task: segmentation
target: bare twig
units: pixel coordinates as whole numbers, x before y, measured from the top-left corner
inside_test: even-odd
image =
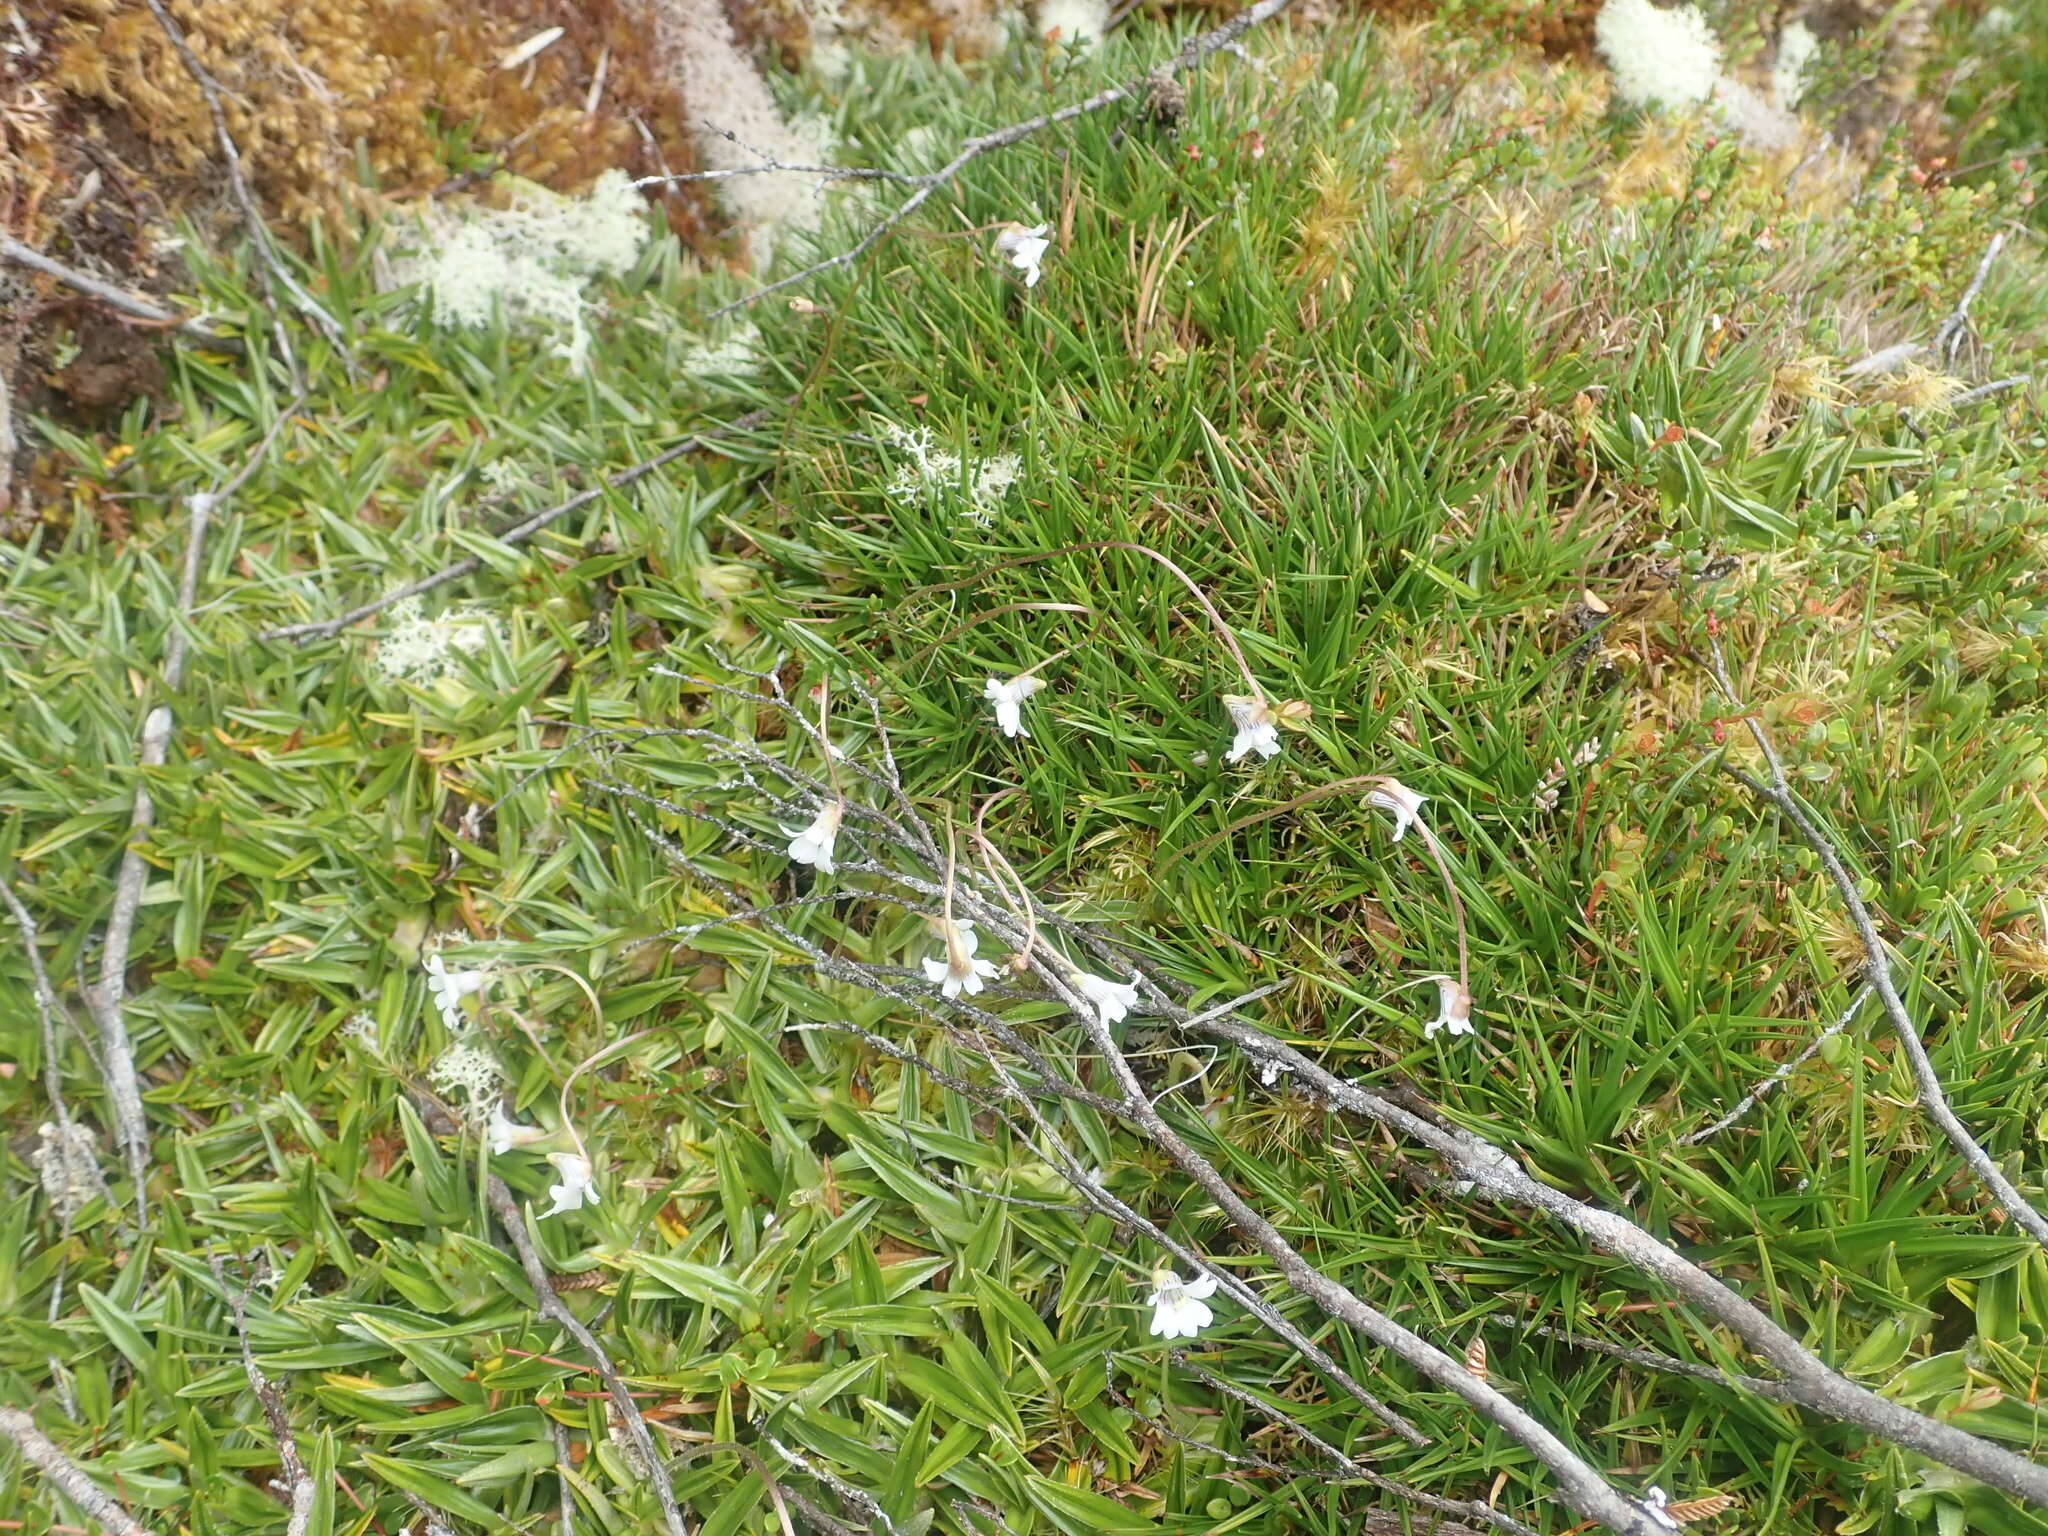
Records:
[[[825,180],[867,180],[916,185],[921,178],[917,174],[870,167],[851,167],[784,163],[765,151],[743,141],[733,132],[705,121],[701,126],[707,131],[757,156],[759,165],[689,173],[667,173],[637,178],[633,186],[640,188],[715,181],[746,176],[780,173],[818,176]]]
[[[1356,1479],[1397,1498],[1443,1514],[1464,1516],[1516,1536],[1534,1536],[1527,1526],[1479,1501],[1444,1498],[1385,1477],[1321,1438],[1276,1405],[1196,1364],[1184,1351],[1175,1350],[1170,1358],[1216,1392],[1237,1402],[1283,1428],[1331,1462],[1333,1475],[1347,1479]],[[1470,1528],[1437,1523],[1429,1529],[1447,1536]],[[1216,1447],[1203,1445],[1199,1448],[1214,1453]],[[1368,1532],[1373,1528],[1368,1514]],[[1398,1523],[1389,1529],[1402,1530]]]
[[[54,279],[97,300],[120,313],[155,327],[174,328],[181,334],[214,347],[239,351],[243,344],[239,337],[214,331],[198,319],[182,316],[75,268],[66,265],[4,234],[0,234],[0,260],[10,262]]]
[[[2027,386],[2032,382],[2031,375],[2024,374],[1993,381],[1964,391],[1954,396],[1947,404],[1952,409],[2004,391]]]
[[[98,1487],[57,1445],[41,1433],[28,1413],[13,1407],[0,1407],[0,1434],[11,1440],[24,1456],[41,1470],[51,1486],[113,1536],[151,1536],[147,1529],[135,1521],[111,1496]]]
[[[1743,711],[1744,722],[1769,768],[1769,779],[1760,779],[1729,764],[1728,771],[1756,795],[1774,805],[1819,858],[1836,888],[1865,951],[1865,969],[1911,1068],[1923,1108],[2005,1211],[2044,1247],[2048,1247],[2048,1221],[1978,1143],[1953,1110],[1919,1032],[1894,982],[1887,948],[1837,844],[1792,791],[1773,742],[1753,712]],[[1732,708],[1743,709],[1711,614],[1706,627],[1715,684]]]
[[[432,590],[480,570],[483,559],[472,555],[333,619],[278,627],[257,634],[257,640],[287,640],[303,642],[330,637],[404,600]],[[500,546],[517,547],[565,516],[594,502],[608,490],[622,489],[671,462],[708,446],[704,436],[695,435],[652,457],[613,474],[603,482],[551,508],[539,512],[497,535]],[[762,423],[769,413],[759,409],[735,420],[723,430],[740,433]]]
[[[1784,1382],[1728,1372],[1654,1352],[1623,1346],[1546,1325],[1532,1323],[1504,1314],[1496,1314],[1489,1321],[1538,1337],[1553,1339],[1575,1349],[1597,1354],[1660,1373],[1673,1374],[1744,1391],[1779,1402],[1797,1405],[1798,1397]]]
[[[632,1393],[605,1348],[585,1324],[560,1300],[526,1225],[526,1219],[510,1189],[498,1175],[489,1176],[486,1194],[517,1254],[541,1315],[565,1330],[589,1356],[604,1383],[621,1426],[647,1467],[669,1536],[689,1536],[688,1528],[675,1498],[666,1459],[656,1445]]]
[[[257,270],[266,287],[273,278],[338,351],[345,354],[349,345],[340,325],[291,274],[271,240],[268,227],[248,185],[239,151],[227,122],[219,85],[191,48],[183,32],[160,0],[145,1],[204,97],[225,162],[230,189],[241,211],[259,261]]]
[[[779,279],[710,312],[707,318],[714,319],[836,268],[852,264],[919,209],[938,190],[955,179],[968,165],[982,156],[1032,137],[1045,129],[1101,110],[1121,101],[1142,97],[1160,80],[1190,68],[1204,58],[1235,43],[1242,35],[1285,9],[1292,0],[1259,0],[1220,26],[1189,38],[1177,53],[1145,73],[1069,106],[968,139],[943,167],[906,180],[915,190],[867,231],[852,247]]]
[[[1697,1145],[1706,1142],[1739,1122],[1770,1093],[1786,1081],[1823,1049],[1826,1044],[1850,1025],[1863,1003],[1873,991],[1867,982],[1855,995],[1842,1015],[1818,1035],[1793,1060],[1781,1064],[1754,1089],[1740,1100],[1735,1107],[1709,1126],[1680,1138],[1680,1145]]]
[[[1931,347],[1940,357],[1944,367],[1952,366],[1963,342],[1970,332],[1970,308],[1983,289],[1991,269],[2005,242],[2006,236],[2002,231],[1994,236],[1980,261],[1970,282],[1954,308],[1938,327]]]
[[[271,1429],[277,1449],[290,1509],[286,1536],[304,1536],[310,1524],[318,1491],[315,1481],[302,1460],[280,1388],[266,1376],[256,1362],[249,1336],[246,1287],[230,1281],[220,1255],[208,1254],[209,1266],[230,1306],[245,1374]]]
[[[46,1091],[50,1099],[55,1120],[60,1129],[68,1133],[71,1119],[62,1088],[62,1067],[54,1015],[64,1005],[52,984],[40,952],[38,928],[33,917],[15,893],[10,882],[0,878],[0,902],[4,902],[20,930],[29,963],[41,1031]]]
[[[944,1072],[866,1029],[836,1024],[945,1087],[1029,1120],[1039,1152],[1090,1205],[1155,1243],[1189,1271],[1214,1277],[1220,1289],[1362,1402],[1370,1399],[1230,1270],[1213,1264],[1113,1195],[1074,1159],[1036,1101],[1045,1095],[1074,1100],[1132,1125],[1176,1164],[1245,1239],[1268,1257],[1286,1286],[1465,1401],[1532,1451],[1574,1507],[1614,1530],[1647,1534],[1662,1527],[1538,1420],[1461,1362],[1388,1317],[1308,1262],[1158,1111],[1094,1005],[1075,989],[1073,965],[1051,946],[1055,939],[1095,954],[1115,953],[1106,942],[1008,881],[980,880],[964,869],[953,893],[954,913],[1015,950],[1052,996],[1078,1020],[1113,1093],[1082,1088],[998,1015],[961,998],[943,998],[901,978],[901,970],[828,950],[764,910],[756,918],[761,928],[819,970],[937,1022],[994,1074],[994,1090]],[[2048,1504],[2048,1469],[1945,1422],[1929,1419],[1844,1379],[1744,1297],[1629,1219],[1573,1198],[1542,1182],[1499,1146],[1330,1073],[1295,1048],[1214,1011],[1196,1016],[1141,972],[1150,1013],[1185,1033],[1233,1044],[1256,1064],[1284,1071],[1294,1087],[1331,1110],[1360,1115],[1432,1149],[1452,1170],[1445,1187],[1548,1213],[1621,1258],[1733,1333],[1785,1379],[1768,1392],[1947,1465],[2019,1498]],[[872,876],[880,890],[850,898],[889,900],[889,884],[930,898],[940,893],[932,849],[939,841],[888,767],[904,829],[868,822],[869,857],[839,861],[842,874]],[[731,909],[748,905],[735,888],[704,871],[635,816],[644,833],[678,865],[726,896]],[[737,835],[752,840],[730,820],[697,807],[654,801]],[[1021,1082],[1008,1063],[1019,1059],[1039,1081]],[[755,701],[779,708],[779,688]],[[1013,910],[1022,903],[1032,908],[1028,924]]]
[[[146,1183],[149,1134],[132,1047],[122,1015],[133,930],[146,882],[146,865],[139,846],[154,826],[155,807],[146,782],[148,771],[165,765],[174,716],[167,701],[153,708],[143,722],[138,755],[139,768],[130,826],[119,868],[103,946],[98,987],[87,990],[88,1005],[98,1025],[102,1062],[118,1138],[125,1152],[139,1212],[146,1223]],[[186,497],[189,520],[176,605],[162,669],[165,695],[175,695],[181,689],[190,643],[188,621],[194,607],[208,529],[214,510],[251,477],[304,398],[303,394],[280,412],[238,472],[215,490]]]
[[[1430,1147],[1474,1191],[1504,1203],[1543,1211],[1671,1289],[1716,1322],[1731,1330],[1784,1377],[1786,1388],[1801,1405],[1931,1458],[2027,1502],[2048,1506],[2048,1469],[1944,1422],[1921,1415],[1852,1382],[1827,1367],[1786,1330],[1727,1285],[1624,1216],[1575,1199],[1532,1176],[1509,1152],[1473,1133],[1439,1124],[1370,1090],[1334,1076],[1296,1049],[1241,1022],[1217,1021],[1200,1026],[1198,1033],[1235,1042],[1254,1060],[1286,1068],[1291,1085],[1331,1107],[1366,1118]]]

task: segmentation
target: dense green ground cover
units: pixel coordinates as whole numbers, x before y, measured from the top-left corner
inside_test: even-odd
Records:
[[[320,1483],[313,1531],[398,1531],[427,1503],[456,1531],[549,1530],[567,1483],[577,1531],[652,1530],[653,1502],[575,1345],[541,1319],[484,1201],[481,1121],[501,1085],[534,1124],[575,1126],[596,1161],[602,1203],[540,1221],[545,1252],[675,1448],[678,1493],[709,1536],[779,1529],[763,1468],[858,1526],[901,1531],[1356,1531],[1383,1495],[1322,1480],[1313,1451],[1167,1359],[1143,1305],[1160,1253],[1077,1206],[1041,1153],[956,1094],[821,1025],[851,1021],[972,1073],[947,1040],[746,924],[649,939],[720,914],[723,897],[670,865],[607,782],[712,800],[771,837],[777,821],[676,725],[728,731],[817,772],[781,719],[701,683],[777,666],[793,697],[832,681],[846,751],[873,761],[882,744],[848,690],[869,679],[917,804],[961,821],[1009,787],[989,823],[1030,883],[1202,1003],[1284,980],[1256,1016],[1342,1074],[1409,1087],[1576,1192],[1668,1235],[1860,1381],[2025,1451],[2041,1452],[2048,1260],[1990,1204],[1927,1122],[1873,1009],[1734,1130],[1685,1144],[1849,1005],[1861,953],[1813,856],[1720,770],[1764,719],[1865,882],[1957,1109],[2024,1188],[2039,1188],[2044,1068],[2043,480],[2048,444],[2022,391],[1942,409],[1939,380],[1838,378],[1866,350],[1932,334],[1997,228],[2001,197],[1886,181],[1862,199],[1690,129],[1601,114],[1588,77],[1444,37],[1387,39],[1351,29],[1262,34],[1191,75],[1178,129],[1110,110],[986,160],[868,260],[761,305],[752,370],[706,373],[702,313],[744,285],[686,273],[658,247],[612,295],[583,374],[531,337],[437,329],[338,257],[311,271],[357,337],[355,372],[303,333],[304,401],[257,325],[245,359],[177,350],[168,400],[91,437],[52,429],[71,476],[0,591],[9,882],[41,924],[43,961],[81,1023],[173,615],[187,496],[219,485],[279,430],[207,539],[170,764],[146,775],[157,811],[127,1007],[154,1134],[142,1230],[110,1137],[96,1139],[113,1195],[65,1212],[36,1167],[52,1069],[87,1124],[110,1123],[79,1036],[45,1061],[21,943],[1,951],[1,1387],[157,1531],[282,1530],[273,1439],[253,1404],[210,1253],[255,1279],[249,1330]],[[1497,1315],[1738,1370],[1741,1350],[1571,1234],[1438,1188],[1395,1144],[1135,1019],[1129,1046],[1177,1125],[1326,1270],[1455,1353],[1483,1336],[1494,1378],[1626,1488],[1738,1498],[1710,1529],[2038,1532],[2048,1522],[1813,1416],[1491,1323]],[[1431,1437],[1404,1446],[1241,1312],[1221,1304],[1197,1360],[1393,1476],[1562,1532],[1573,1522],[1517,1445],[1290,1295],[1158,1152],[1074,1107],[1051,1121],[1116,1194],[1268,1295]],[[849,162],[901,164],[914,127],[946,144],[1124,76],[1161,46],[1145,33],[1046,69],[866,65],[835,104]],[[1424,1038],[1457,933],[1434,867],[1340,780],[1389,773],[1428,796],[1469,916],[1478,1039]],[[1237,670],[1180,582],[1119,542],[1170,554],[1226,616],[1262,688],[1313,710],[1272,762],[1223,763]],[[2016,235],[1977,299],[1969,381],[2025,371],[2038,324],[2039,254]],[[855,900],[791,908],[789,924],[834,953],[913,968],[930,947],[916,918]],[[766,418],[507,552],[487,531],[754,408]],[[481,573],[331,641],[258,642],[266,627],[328,617],[466,553]],[[801,899],[808,881],[684,818],[653,817],[697,859],[761,900]],[[427,1000],[425,954],[494,974],[453,1035]],[[0,1514],[37,1533],[73,1517],[16,1458],[0,1470]],[[988,245],[1001,220],[1054,226],[1041,284],[1027,291]],[[1018,740],[994,732],[981,687],[1052,657]],[[1086,1042],[1055,1005],[1016,996],[997,1005],[1085,1073]],[[1744,704],[1716,699],[1701,661],[1710,624],[1730,648]],[[542,1209],[550,1166],[524,1149],[489,1164]],[[248,274],[223,264],[203,279],[218,311],[254,313]],[[772,1439],[880,1501],[846,1506]]]

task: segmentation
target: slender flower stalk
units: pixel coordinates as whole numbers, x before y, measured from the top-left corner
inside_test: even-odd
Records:
[[[786,854],[792,861],[808,865],[825,874],[834,873],[836,841],[846,812],[846,801],[839,775],[836,750],[831,746],[828,727],[829,683],[822,681],[817,691],[819,703],[818,736],[824,742],[827,773],[834,795],[808,826],[798,830],[783,829],[789,837]]]

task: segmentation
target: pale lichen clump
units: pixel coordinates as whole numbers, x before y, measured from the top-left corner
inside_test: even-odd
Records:
[[[67,1223],[95,1198],[111,1202],[110,1191],[99,1166],[96,1137],[87,1127],[73,1120],[62,1124],[44,1123],[38,1129],[38,1144],[28,1156],[52,1207]]]
[[[387,268],[392,287],[416,282],[435,321],[446,326],[482,328],[501,311],[511,325],[560,335],[560,351],[577,370],[587,362],[590,340],[585,318],[592,306],[584,291],[594,280],[622,277],[637,261],[648,236],[645,201],[624,171],[606,171],[583,197],[566,197],[533,183],[500,177],[501,204],[429,205],[422,213],[415,242],[401,246]]]
[[[654,37],[684,99],[700,104],[695,146],[707,170],[761,172],[766,157],[782,165],[816,164],[828,158],[824,144],[786,119],[764,79],[740,43],[719,0],[654,0],[649,12]],[[784,237],[816,228],[822,209],[815,180],[800,174],[734,174],[714,183],[719,200],[744,230],[755,266],[765,266]]]
[[[391,627],[378,645],[374,664],[385,677],[426,687],[458,670],[461,657],[479,655],[495,640],[503,643],[503,628],[497,619],[485,611],[468,607],[453,609],[432,618],[424,617],[418,598],[407,598],[391,607]]]
[[[914,502],[956,497],[965,501],[967,514],[977,522],[988,524],[1010,489],[1023,477],[1022,459],[1014,453],[999,454],[982,461],[965,460],[958,454],[934,447],[930,428],[907,429],[891,424],[883,424],[882,438],[907,455],[885,489],[897,501]]]

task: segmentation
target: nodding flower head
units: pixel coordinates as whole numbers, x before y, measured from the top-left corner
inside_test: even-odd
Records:
[[[1205,1300],[1217,1290],[1217,1280],[1207,1272],[1188,1282],[1182,1282],[1176,1271],[1161,1267],[1152,1276],[1154,1289],[1147,1301],[1154,1309],[1148,1332],[1167,1339],[1196,1337],[1200,1329],[1211,1324],[1215,1315]]]
[[[1225,761],[1234,763],[1253,751],[1268,759],[1278,755],[1283,749],[1278,732],[1279,717],[1263,697],[1253,696],[1225,695],[1223,702],[1236,731]]]
[[[1468,988],[1462,983],[1448,976],[1431,977],[1437,984],[1439,991],[1439,1016],[1424,1025],[1426,1038],[1434,1038],[1441,1029],[1453,1036],[1477,1034],[1471,1018],[1472,1001]]]
[[[594,1175],[589,1159],[578,1153],[558,1152],[546,1155],[556,1170],[560,1180],[548,1190],[553,1203],[541,1215],[545,1217],[599,1203],[599,1193],[593,1183]]]
[[[1094,1006],[1103,1026],[1113,1025],[1123,1020],[1135,1005],[1140,981],[1135,972],[1129,983],[1120,983],[1077,970],[1072,973],[1073,984]]]
[[[1394,818],[1393,841],[1399,842],[1411,826],[1421,824],[1420,809],[1427,799],[1393,778],[1383,778],[1365,796],[1367,805],[1390,812]]]
[[[469,1022],[463,1011],[462,998],[482,991],[488,978],[482,970],[448,971],[440,954],[430,954],[425,961],[429,993],[449,1030],[458,1033],[466,1029]]]
[[[794,861],[812,866],[822,873],[831,874],[834,870],[834,848],[844,814],[844,803],[836,798],[825,806],[809,826],[793,834],[787,846],[788,857]]]
[[[488,1128],[491,1150],[494,1155],[504,1155],[514,1148],[529,1146],[546,1139],[551,1133],[542,1128],[519,1123],[507,1117],[502,1101],[494,1104]]]
[[[986,679],[984,696],[992,704],[998,728],[1005,737],[1030,736],[1022,721],[1022,705],[1044,685],[1041,679],[1031,676],[1019,676],[1006,682],[993,677]]]
[[[994,962],[976,958],[978,937],[971,922],[939,919],[934,925],[945,944],[944,956],[924,958],[922,966],[929,980],[940,985],[944,996],[950,999],[977,994],[984,989],[985,981],[998,973]]]
[[[1027,288],[1035,288],[1042,275],[1041,266],[1043,257],[1049,246],[1049,225],[1042,224],[1028,228],[1012,221],[1000,227],[995,236],[995,249],[1002,255],[1022,274]]]

